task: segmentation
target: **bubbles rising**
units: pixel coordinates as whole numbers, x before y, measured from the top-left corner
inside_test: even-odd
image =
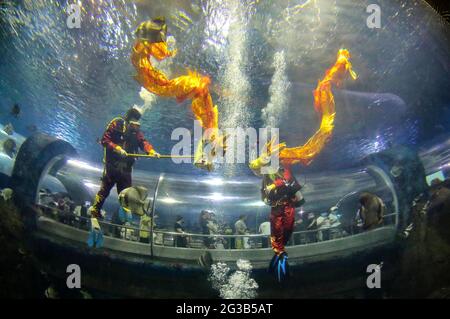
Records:
[[[270,96],[270,100],[266,107],[262,111],[262,117],[266,126],[275,128],[279,127],[280,117],[286,113],[286,108],[288,107],[289,99],[289,91],[290,85],[286,71],[286,60],[284,50],[279,52],[275,53],[273,60],[273,66],[276,72],[274,72],[269,90]]]
[[[212,283],[212,287],[219,292],[221,298],[228,299],[253,299],[257,297],[258,284],[254,279],[250,277],[252,269],[252,264],[247,260],[239,259],[236,263],[238,269],[232,273],[231,269],[224,263],[217,263],[212,265],[209,277],[209,281]]]

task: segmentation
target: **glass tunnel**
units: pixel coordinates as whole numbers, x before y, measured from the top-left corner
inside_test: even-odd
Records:
[[[311,271],[311,287],[322,280],[316,269],[335,268],[329,275],[340,279],[338,271],[396,256],[400,237],[417,229],[417,205],[439,183],[447,183],[450,172],[450,35],[448,22],[423,0],[341,1],[321,0],[194,0],[111,1],[25,0],[0,2],[0,184],[3,201],[7,204],[10,189],[17,209],[21,210],[43,260],[57,260],[58,254],[78,258],[90,266],[105,257],[111,267],[137,269],[160,285],[135,277],[135,281],[154,288],[164,295],[177,288],[181,296],[213,296],[210,281],[222,267],[257,276],[262,297],[274,297],[266,269],[277,269],[279,282],[289,255],[289,268],[294,272]],[[179,270],[187,272],[180,279],[188,289],[174,285],[170,276]],[[111,291],[123,285],[122,272],[117,277],[122,283],[104,283]],[[92,285],[101,290],[94,268]],[[291,282],[303,287],[302,277]],[[304,296],[308,296],[308,285],[304,284]],[[139,296],[128,290],[124,295]]]
[[[172,236],[175,221],[177,216],[183,216],[186,221],[186,227],[193,234],[201,234],[198,222],[201,211],[208,210],[214,213],[217,222],[220,226],[224,234],[228,228],[232,230],[234,224],[242,214],[248,216],[247,225],[254,234],[258,234],[258,228],[260,224],[269,220],[269,213],[265,205],[261,202],[260,187],[257,178],[250,177],[240,180],[213,178],[206,178],[194,180],[188,177],[168,174],[150,174],[143,172],[135,172],[134,179],[135,185],[147,187],[150,202],[147,208],[150,214],[157,215],[158,232],[166,232]],[[373,192],[379,195],[384,201],[392,218],[385,222],[395,225],[395,217],[398,213],[398,204],[394,187],[388,176],[379,168],[371,166],[365,169],[351,170],[339,173],[334,176],[318,174],[308,177],[308,184],[304,186],[303,193],[311,202],[304,205],[299,213],[303,215],[313,212],[318,215],[329,210],[333,206],[340,208],[339,215],[343,223],[350,227],[358,209],[356,196],[363,191]],[[101,169],[79,161],[71,159],[56,172],[49,168],[53,175],[44,175],[39,188],[51,193],[61,192],[70,194],[77,203],[90,202],[98,190],[101,177]],[[117,194],[113,194],[104,207],[108,214],[119,209],[119,204],[116,199]],[[261,248],[260,243],[254,242],[254,248]],[[235,232],[231,230],[230,235]]]

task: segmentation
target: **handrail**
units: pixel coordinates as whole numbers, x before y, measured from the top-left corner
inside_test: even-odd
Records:
[[[394,184],[392,183],[392,179],[388,176],[384,170],[379,167],[373,165],[369,165],[367,168],[367,173],[372,172],[373,177],[373,173],[377,174],[378,178],[374,176],[376,181],[377,185],[379,184],[379,178],[382,178],[384,183],[387,185],[392,194],[393,198],[393,202],[395,217],[395,225],[398,229],[400,212],[399,203],[399,202],[395,188]]]
[[[156,199],[158,195],[158,192],[160,184],[164,177],[164,173],[161,173],[159,177],[157,183],[155,187],[152,204],[151,209],[151,213],[150,230],[149,237],[153,239],[154,229],[154,219],[156,203]],[[150,241],[151,256],[153,257],[154,247],[154,245],[153,240],[151,240]]]
[[[161,233],[167,235],[181,236],[217,238],[253,238],[266,237],[271,236],[264,234],[229,234],[231,235],[223,234],[210,234],[188,233],[183,233],[160,230],[154,229],[152,233]],[[142,231],[149,232],[150,237],[152,235],[150,230],[143,229],[139,227],[135,227],[131,226],[116,224],[109,222],[99,220],[99,223],[105,225],[133,230],[141,232]],[[321,231],[340,228],[340,225],[331,227],[314,229],[312,230],[305,230],[293,232],[292,234],[303,234],[316,233]],[[36,204],[37,206],[58,211],[58,212],[89,221],[91,221],[89,217],[78,216],[73,214],[67,213],[55,207],[51,207],[39,204]],[[398,213],[392,213],[383,216],[383,218],[389,217],[398,215]]]
[[[36,206],[57,211],[60,213],[65,214],[69,216],[78,218],[82,220],[85,220],[90,222],[91,218],[89,217],[79,216],[72,213],[68,213],[61,210],[56,207],[52,207],[40,204],[35,204]],[[131,226],[117,224],[110,222],[104,221],[100,219],[99,221],[98,219],[99,224],[102,224],[117,227],[130,229],[139,231],[143,229]]]

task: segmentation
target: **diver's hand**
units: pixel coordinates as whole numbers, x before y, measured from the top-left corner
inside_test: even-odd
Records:
[[[116,152],[123,157],[127,157],[128,155],[128,153],[120,146],[116,146],[115,149]]]
[[[158,158],[162,157],[161,156],[160,154],[153,149],[147,153],[149,154],[147,155],[152,156]]]

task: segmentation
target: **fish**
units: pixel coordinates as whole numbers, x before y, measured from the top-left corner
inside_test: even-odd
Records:
[[[21,106],[20,108],[19,104],[15,103],[11,109],[10,114],[15,117],[17,118],[20,115],[21,111]]]
[[[145,208],[146,201],[145,201],[148,195],[148,189],[144,187],[140,186],[133,186],[135,187],[130,187],[123,190],[119,195],[119,203],[126,211],[130,211],[135,214],[142,216],[146,214],[146,206]]]
[[[5,154],[6,154],[11,158],[13,158],[15,155],[17,151],[17,145],[15,141],[13,139],[9,138],[3,142],[3,150]]]

